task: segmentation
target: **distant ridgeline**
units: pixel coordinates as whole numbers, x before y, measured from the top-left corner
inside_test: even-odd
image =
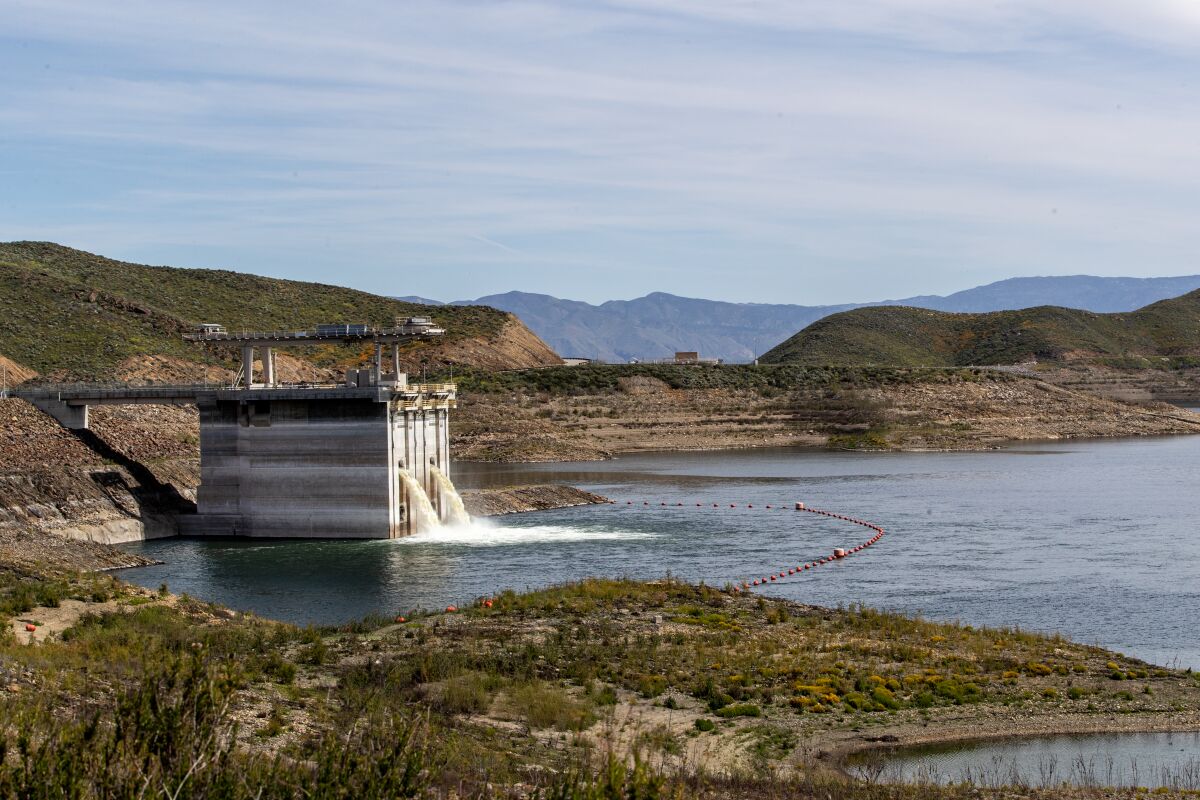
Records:
[[[230,367],[230,354],[185,343],[181,337],[199,322],[223,323],[229,330],[297,330],[324,323],[351,322],[387,327],[399,316],[428,315],[448,331],[442,342],[416,344],[406,353],[405,366],[418,371],[421,365],[467,364],[487,368],[526,367],[560,363],[556,355],[509,313],[481,306],[428,307],[329,285],[267,278],[225,270],[187,269],[124,263],[51,243],[0,243],[0,355],[54,380],[87,380],[137,377],[187,383],[204,375],[201,363]],[[297,353],[300,368],[319,368],[328,376],[365,356],[348,348],[318,346]],[[160,359],[146,367],[146,357]]]
[[[810,324],[831,314],[867,306],[900,305],[954,312],[982,312],[1056,305],[1101,312],[1125,312],[1200,288],[1200,275],[1150,278],[1077,276],[1013,278],[943,296],[927,295],[880,302],[814,306],[787,304],[739,303],[681,297],[659,291],[633,300],[613,300],[596,305],[544,295],[516,291],[456,302],[482,304],[512,312],[561,355],[619,361],[668,357],[678,350],[699,351],[702,357],[747,362]],[[406,297],[408,301],[436,303],[424,298]]]
[[[1200,290],[1176,298],[1160,301],[1132,312],[1103,314],[1051,306],[980,314],[950,313],[907,307],[872,307],[843,312],[815,322],[763,356],[766,363],[925,366],[1010,365],[1033,361],[1092,360],[1114,366],[1200,366]]]

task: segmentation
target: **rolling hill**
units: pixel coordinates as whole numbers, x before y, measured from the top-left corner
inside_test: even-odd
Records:
[[[836,314],[815,322],[764,355],[764,363],[926,366],[1007,365],[1036,361],[1076,361],[1151,366],[1154,361],[1189,365],[1200,358],[1200,290],[1176,298],[1160,301],[1128,313],[1101,314],[1053,306],[978,314],[951,313],[899,306],[864,308]]]
[[[482,306],[420,306],[335,286],[267,278],[229,271],[148,266],[116,261],[52,243],[0,242],[0,355],[51,380],[90,380],[135,377],[169,380],[188,375],[189,364],[229,365],[233,354],[185,343],[180,336],[199,322],[220,322],[230,329],[265,330],[299,329],[326,322],[357,322],[387,326],[396,316],[428,315],[448,330],[442,341],[412,344],[404,353],[404,363],[414,372],[425,362],[432,366],[459,364],[488,369],[526,367],[562,363],[556,354],[510,313]],[[327,346],[292,352],[317,368],[336,369],[358,361],[365,353]]]
[[[828,315],[860,307],[900,305],[956,312],[985,312],[1053,305],[1103,312],[1128,311],[1200,288],[1200,275],[1157,278],[1113,278],[1077,276],[1013,278],[943,296],[925,296],[859,304],[813,305],[738,303],[681,297],[659,291],[633,300],[611,300],[597,305],[540,294],[514,291],[457,303],[484,304],[514,313],[560,354],[617,362],[670,356],[675,350],[699,350],[704,356],[745,363],[808,325]],[[399,298],[417,302],[423,298]]]

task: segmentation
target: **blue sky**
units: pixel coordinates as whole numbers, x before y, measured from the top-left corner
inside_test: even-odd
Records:
[[[948,292],[1006,277],[1043,274],[1166,275],[1200,273],[1200,4],[1190,0],[1069,0],[978,3],[969,0],[749,1],[416,2],[278,3],[0,1],[0,240],[47,239],[134,262],[222,268],[349,285],[381,293],[456,299],[515,289],[595,301],[662,291],[739,301],[829,303]]]

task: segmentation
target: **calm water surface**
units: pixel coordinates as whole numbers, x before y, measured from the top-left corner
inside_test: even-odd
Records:
[[[455,465],[454,478],[462,489],[541,481],[570,483],[619,499],[709,504],[704,508],[598,506],[505,517],[491,527],[392,541],[262,542],[163,540],[129,546],[166,564],[124,572],[127,579],[153,588],[166,581],[172,590],[295,622],[335,623],[364,615],[459,603],[506,588],[524,589],[591,575],[654,577],[670,574],[717,584],[759,576],[862,540],[861,528],[761,506],[799,501],[879,522],[889,533],[877,546],[844,561],[769,588],[771,594],[822,605],[860,603],[947,620],[1055,631],[1159,663],[1200,668],[1200,541],[1196,521],[1200,436],[1016,446],[999,452],[865,454],[794,450],[643,454],[597,463],[538,465]],[[711,509],[712,503],[754,503],[756,509]]]
[[[858,776],[892,782],[925,783],[950,783],[969,782],[983,786],[1021,785],[1046,788],[1064,783],[1087,786],[1132,786],[1200,789],[1200,732],[1180,733],[1135,733],[1037,737],[906,749],[881,759],[874,755],[852,761],[848,769]]]

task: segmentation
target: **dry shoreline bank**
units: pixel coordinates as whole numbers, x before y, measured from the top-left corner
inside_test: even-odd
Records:
[[[1200,415],[1162,403],[1132,404],[1067,389],[1029,377],[984,370],[957,370],[915,375],[906,380],[845,382],[789,389],[675,388],[653,376],[619,377],[611,387],[588,387],[548,392],[531,387],[463,394],[453,432],[453,448],[460,459],[473,461],[536,462],[603,460],[618,454],[654,451],[693,451],[787,446],[910,451],[952,451],[997,449],[1012,442],[1200,433]]]

